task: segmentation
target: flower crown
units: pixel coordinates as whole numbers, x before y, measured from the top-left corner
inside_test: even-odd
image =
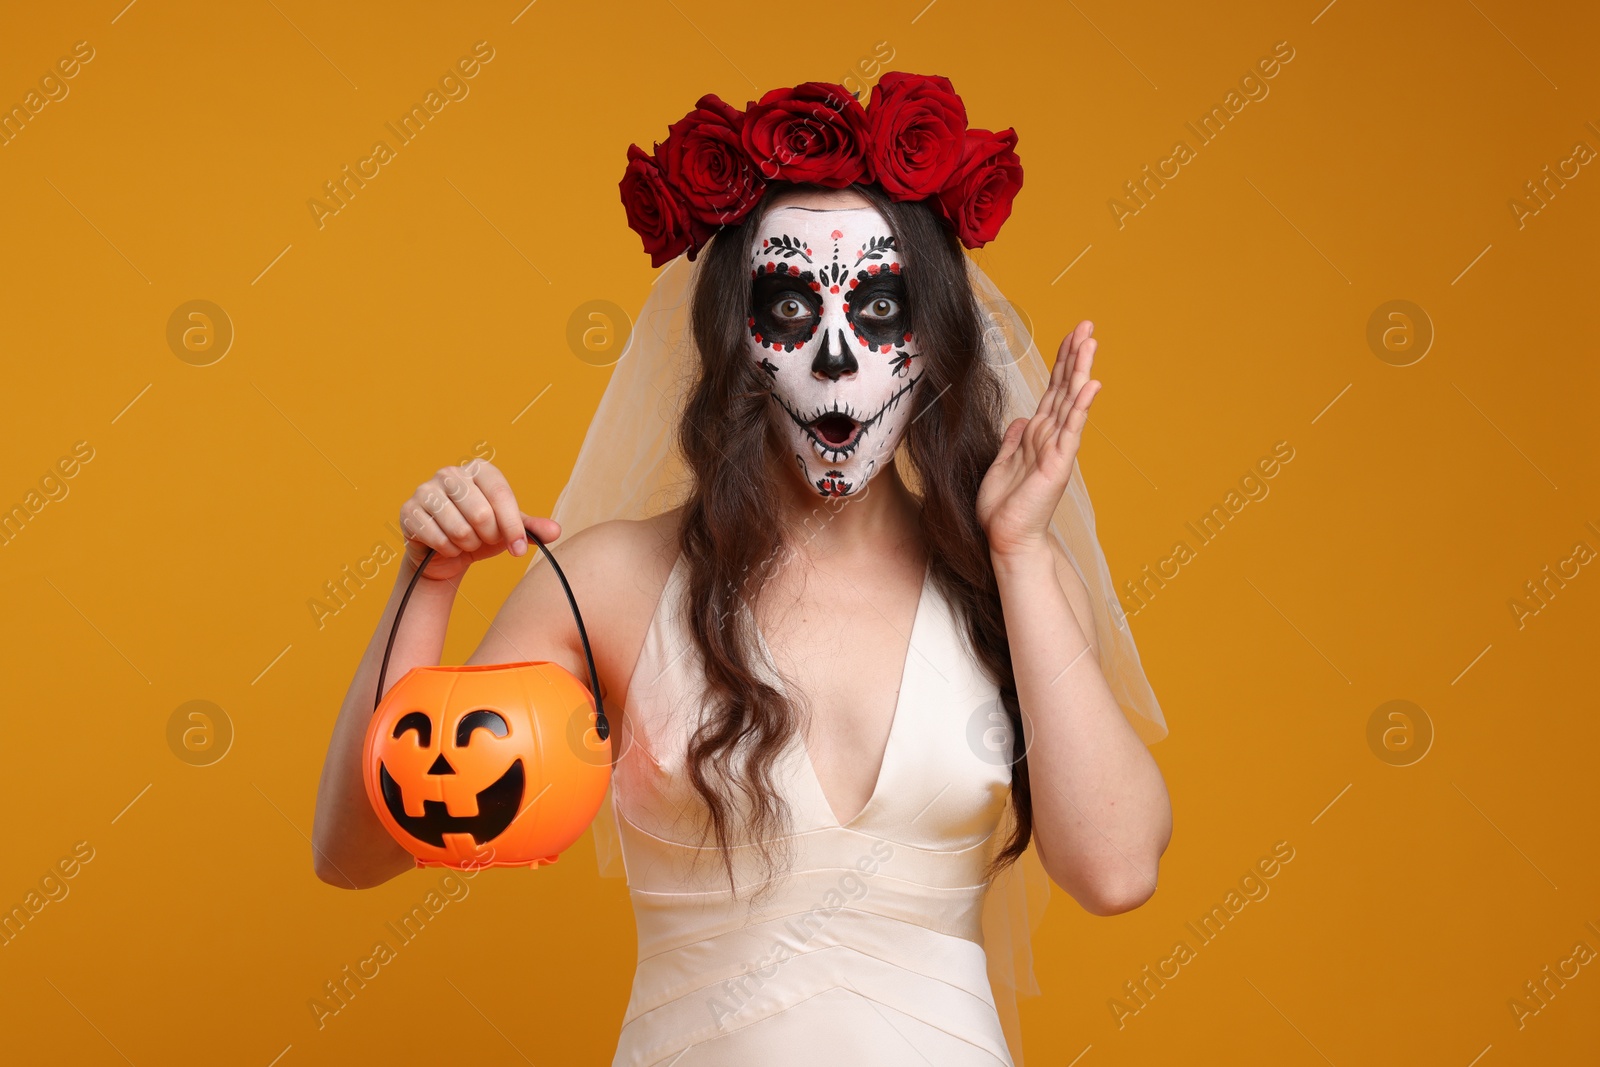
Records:
[[[709,93],[648,153],[631,144],[620,191],[629,226],[639,234],[655,268],[687,250],[690,261],[720,228],[738,224],[762,198],[769,181],[792,181],[840,189],[857,182],[876,182],[893,201],[928,200],[966,248],[979,248],[997,235],[1023,182],[1014,129],[995,132],[968,128],[965,106],[946,77],[889,72],[874,86],[867,107],[840,84],[814,82],[771,90],[741,112]]]

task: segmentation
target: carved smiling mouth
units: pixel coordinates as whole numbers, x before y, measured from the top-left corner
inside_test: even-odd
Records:
[[[871,415],[863,418],[848,405],[837,400],[825,409],[802,413],[790,408],[775,391],[772,395],[798,427],[807,434],[819,456],[826,462],[836,464],[844,461],[857,451],[872,429],[880,423],[886,413],[895,408],[902,399],[910,394],[922,375],[918,375],[909,379]]]
[[[478,816],[456,816],[449,813],[447,805],[442,801],[427,799],[423,801],[424,814],[418,817],[407,814],[400,786],[380,761],[380,787],[388,812],[409,835],[437,847],[443,848],[445,833],[470,833],[477,844],[481,845],[499,836],[516,818],[525,787],[525,774],[522,761],[519,757],[498,780],[477,794]]]

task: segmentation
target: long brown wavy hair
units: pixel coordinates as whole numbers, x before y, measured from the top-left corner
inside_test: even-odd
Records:
[[[759,654],[753,605],[774,565],[794,549],[795,532],[772,520],[781,513],[779,477],[791,477],[769,437],[770,380],[747,354],[745,328],[750,311],[749,249],[762,218],[784,191],[814,188],[773,182],[760,205],[739,224],[721,229],[705,249],[690,306],[691,331],[701,360],[678,430],[678,443],[692,476],[678,534],[688,568],[687,619],[703,661],[709,712],[690,739],[685,765],[704,804],[735,894],[732,854],[738,794],[748,801],[747,837],[757,845],[770,873],[775,869],[775,843],[789,843],[789,813],[774,788],[774,764],[797,730],[797,709],[752,666]],[[876,184],[851,185],[887,218],[903,261],[910,327],[919,337],[925,380],[901,445],[912,474],[907,483],[920,501],[920,524],[931,559],[931,578],[949,601],[987,675],[995,682],[1013,731],[1012,773],[1013,835],[991,859],[987,875],[992,877],[1023,854],[1032,836],[1032,809],[1024,736],[1004,619],[986,537],[976,517],[977,490],[1000,445],[1004,385],[980,355],[984,324],[957,239],[926,202],[894,202]]]

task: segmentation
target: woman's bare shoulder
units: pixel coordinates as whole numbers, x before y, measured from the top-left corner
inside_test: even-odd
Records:
[[[581,611],[602,675],[614,687],[627,681],[623,676],[631,667],[677,556],[678,512],[671,512],[641,520],[607,520],[561,538],[548,546]],[[506,599],[500,613],[469,662],[493,663],[540,658],[559,663],[577,675],[584,671],[581,641],[565,596],[542,551],[530,545],[532,558],[524,575]]]
[[[640,641],[677,558],[681,508],[644,519],[615,519],[597,523],[560,540],[551,548],[583,605],[592,604],[600,624],[628,645],[636,635]]]
[[[681,519],[681,508],[645,519],[604,521],[562,539],[552,548],[579,601],[583,605],[608,703],[620,714],[650,625],[678,555],[678,532]]]
[[[678,554],[678,533],[682,511],[681,507],[644,519],[613,519],[594,524],[568,537],[564,535],[551,549],[574,584],[581,575],[586,584],[599,589],[609,596],[627,597],[635,593],[647,596],[661,591]]]

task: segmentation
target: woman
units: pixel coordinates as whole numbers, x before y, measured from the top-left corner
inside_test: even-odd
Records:
[[[770,175],[712,235],[692,234],[692,348],[699,362],[676,430],[686,477],[683,502],[647,517],[589,524],[561,542],[560,559],[587,622],[614,737],[613,808],[639,927],[640,958],[616,1064],[880,1063],[1012,1064],[988,979],[980,918],[990,878],[1032,849],[1050,878],[1097,916],[1133,909],[1151,895],[1172,822],[1163,778],[1102,672],[1095,603],[1051,525],[1067,489],[1087,411],[1101,384],[1089,378],[1096,344],[1085,321],[1065,339],[1035,412],[1004,427],[1002,375],[990,359],[959,233],[930,198],[896,194],[881,165],[877,179]],[[429,547],[436,551],[412,597],[387,677],[439,660],[456,587],[469,564],[501,553],[526,554],[525,524],[546,543],[562,534],[557,522],[524,514],[502,473],[486,463],[442,470],[403,505],[407,560],[339,716],[318,792],[316,872],[335,886],[375,886],[415,865],[372,815],[361,784],[361,749],[383,646],[400,595]],[[469,663],[551,660],[586,678],[583,648],[555,575],[531,565]],[[917,87],[886,75],[887,96]]]

